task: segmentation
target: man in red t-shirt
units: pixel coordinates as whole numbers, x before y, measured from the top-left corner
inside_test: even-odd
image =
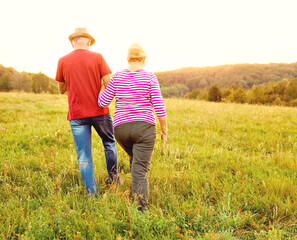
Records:
[[[110,79],[111,71],[102,55],[95,52],[89,51],[89,47],[94,44],[95,40],[88,32],[86,28],[76,28],[74,33],[68,37],[74,49],[75,50],[59,59],[57,70],[56,79],[59,83],[59,89],[61,94],[67,92],[68,98],[68,113],[67,120],[69,120],[75,145],[81,177],[87,192],[93,195],[97,195],[97,186],[95,178],[92,157],[91,134],[92,125],[102,140],[104,148],[107,168],[109,177],[107,182],[111,183],[115,179],[117,183],[119,180],[117,170],[117,151],[114,138],[113,125],[108,107],[100,108],[97,102],[102,82],[106,87]]]

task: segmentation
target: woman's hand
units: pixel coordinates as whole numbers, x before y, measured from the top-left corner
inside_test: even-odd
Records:
[[[162,151],[162,153],[165,149],[165,146],[167,142],[167,133],[161,133],[161,138],[163,142]]]
[[[165,117],[160,117],[159,120],[161,127],[161,132],[162,130],[161,136],[162,141],[163,139],[162,153],[165,149],[165,146],[167,142],[167,118]]]

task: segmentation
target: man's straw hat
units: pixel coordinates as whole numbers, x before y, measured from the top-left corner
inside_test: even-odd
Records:
[[[143,47],[136,43],[135,43],[131,45],[128,50],[127,60],[129,61],[130,59],[139,58],[145,59],[147,55],[146,54],[146,53],[143,48]]]
[[[92,46],[95,42],[95,39],[89,34],[87,28],[76,28],[74,32],[75,33],[70,34],[69,37],[70,42],[72,42],[72,40],[76,37],[85,37],[90,39],[91,40],[91,44]]]

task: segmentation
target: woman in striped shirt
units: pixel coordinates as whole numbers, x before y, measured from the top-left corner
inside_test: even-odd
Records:
[[[127,60],[129,64],[128,68],[114,74],[107,87],[102,86],[98,99],[98,105],[101,107],[108,106],[115,96],[116,102],[116,108],[114,118],[114,125],[115,137],[118,142],[130,157],[130,163],[132,178],[132,192],[134,200],[137,200],[139,204],[139,210],[143,211],[148,204],[148,194],[149,190],[148,181],[148,174],[150,167],[152,155],[156,137],[156,120],[154,114],[154,110],[160,122],[162,132],[160,137],[163,141],[162,151],[164,151],[165,145],[167,141],[167,127],[166,112],[158,81],[154,74],[143,69],[146,57],[144,49],[139,44],[134,44],[129,47]]]

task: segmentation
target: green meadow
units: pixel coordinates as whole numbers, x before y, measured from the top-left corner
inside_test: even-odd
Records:
[[[9,93],[0,93],[0,239],[180,239],[297,239],[297,108],[218,103],[181,99],[165,99],[168,116],[168,142],[165,152],[161,154],[160,128],[158,124],[158,134],[149,177],[150,183],[150,209],[144,213],[139,213],[136,206],[131,200],[131,177],[128,157],[118,145],[118,153],[121,181],[120,185],[106,185],[107,174],[102,143],[97,134],[93,131],[93,154],[99,197],[95,198],[86,195],[80,178],[74,145],[69,124],[66,119],[67,111],[67,96],[43,94]],[[114,103],[110,108],[113,116]]]

